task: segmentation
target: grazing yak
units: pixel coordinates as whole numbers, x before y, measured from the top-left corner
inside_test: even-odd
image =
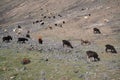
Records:
[[[93,57],[94,59],[94,61],[100,61],[100,58],[99,58],[97,53],[93,51],[86,51],[87,56],[89,59]]]
[[[69,46],[67,47],[73,48],[73,47],[70,42],[66,40],[62,40],[63,44],[63,48],[65,44],[67,46]]]
[[[32,23],[34,24],[39,23],[41,21],[37,20]]]
[[[19,26],[18,24],[18,28],[21,28],[20,24]]]
[[[41,25],[44,25],[46,23],[42,22]]]
[[[97,28],[93,28],[94,35],[95,34],[101,34],[100,30]]]
[[[46,16],[43,17],[44,19],[48,17]]]
[[[26,58],[25,58],[20,62],[24,65],[27,64],[31,62],[30,59]]]
[[[90,45],[91,43],[91,42],[87,40],[82,40],[81,38],[81,45]]]
[[[21,38],[23,37],[17,39],[19,40],[16,42],[20,43],[24,43],[29,40],[26,38]]]
[[[53,29],[51,26],[47,27],[51,30]]]
[[[56,26],[58,26],[58,24],[53,24]]]
[[[63,24],[65,24],[65,21],[63,21]]]
[[[59,17],[62,17],[62,15],[58,14]]]
[[[10,42],[11,39],[12,41],[12,37],[9,35],[7,36],[6,36],[2,38],[3,42]]]
[[[32,38],[29,36],[31,35],[27,33],[26,36],[28,38]]]
[[[105,51],[108,53],[109,52],[113,53],[117,53],[117,52],[113,45],[107,44],[104,46],[106,47]]]
[[[43,42],[42,38],[38,38],[38,40],[39,44],[43,44]]]
[[[31,32],[28,30],[27,33],[28,34]]]
[[[57,17],[53,16],[53,20],[54,19]]]
[[[54,28],[50,26],[49,26],[46,28],[44,29],[48,29],[52,30]]]

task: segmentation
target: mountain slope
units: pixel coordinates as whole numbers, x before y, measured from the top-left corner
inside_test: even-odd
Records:
[[[118,0],[104,0],[106,1],[102,0],[66,0],[68,1],[64,0],[56,0],[58,1],[54,0],[33,0],[35,1],[31,0],[2,0],[0,3],[1,3],[0,8],[0,15],[1,19],[0,20],[0,24],[5,23],[12,23],[25,20],[29,20],[39,18],[41,18],[41,14],[46,14],[51,13],[55,14],[60,13],[64,13],[62,12],[70,14],[71,11],[72,14],[74,13],[76,15],[80,15],[75,13],[77,10],[77,12],[83,8],[86,8],[91,10],[92,9],[94,10],[96,8],[100,8],[100,6],[104,8],[111,7],[112,9],[119,8],[119,5],[120,1]],[[72,16],[74,15],[72,15],[70,15]]]
[[[95,80],[120,80],[120,23],[120,0],[0,0],[0,80],[39,80]],[[99,55],[100,61],[93,62],[89,62],[87,59],[86,51],[90,51],[95,51]],[[104,46],[107,44],[113,45],[117,52],[117,54],[112,53],[108,53],[105,51],[106,47]],[[63,46],[62,40],[68,40],[73,47],[72,49],[66,46]],[[8,43],[3,40],[3,36],[4,37],[10,35],[13,39]],[[30,63],[25,65],[21,64],[21,63],[24,58],[30,59]],[[93,30],[96,28],[100,29],[101,34],[95,34]],[[81,39],[86,40],[91,43],[83,45]],[[26,42],[19,42],[20,37],[26,38]],[[39,44],[38,39],[42,38],[44,44]],[[30,38],[26,37],[29,33]]]

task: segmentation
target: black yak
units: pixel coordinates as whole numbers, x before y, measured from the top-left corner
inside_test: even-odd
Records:
[[[59,17],[62,17],[62,15],[58,14]]]
[[[104,46],[107,48],[105,50],[108,54],[108,52],[117,53],[117,52],[113,45],[108,44]]]
[[[42,22],[41,25],[44,25],[46,23]]]
[[[97,53],[93,51],[86,51],[87,56],[89,59],[93,57],[94,59],[94,61],[100,61],[100,58],[99,58]]]
[[[58,24],[53,24],[56,26],[58,26]]]
[[[100,30],[97,28],[93,28],[94,35],[95,34],[101,34]]]
[[[42,44],[43,42],[42,38],[39,38],[38,40],[39,44]]]
[[[28,38],[32,38],[29,36],[31,35],[27,33],[26,36]]]
[[[26,43],[24,42],[29,40],[27,38],[18,38],[18,41],[16,42],[21,43]]]
[[[57,17],[53,16],[54,19]]]
[[[36,21],[35,22],[35,23],[39,23],[39,20],[38,20]]]
[[[63,21],[63,24],[65,24],[65,21]]]
[[[66,40],[62,40],[63,44],[63,48],[65,44],[67,46],[69,46],[67,47],[73,48],[73,47],[70,42]]]
[[[20,24],[19,26],[18,24],[18,28],[21,28]]]
[[[2,38],[3,40],[3,42],[10,42],[11,39],[12,41],[12,37],[9,35],[7,36]]]

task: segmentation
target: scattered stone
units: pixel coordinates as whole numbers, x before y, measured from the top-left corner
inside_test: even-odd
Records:
[[[78,70],[74,70],[74,73],[78,73],[80,71]]]
[[[116,79],[112,79],[110,80],[114,80]]]
[[[88,19],[88,16],[84,16],[85,19]]]
[[[20,71],[24,71],[28,68],[24,66],[24,67],[21,68]]]
[[[45,76],[44,78],[40,79],[42,80],[46,80]]]
[[[109,20],[108,19],[104,19],[104,22],[109,22]]]
[[[7,32],[7,29],[4,29],[4,32]]]
[[[77,77],[79,78],[83,78],[84,76],[85,75],[81,74]]]
[[[12,74],[14,75],[9,78],[11,79],[15,79],[18,74]]]
[[[112,7],[106,7],[106,9],[110,9]]]
[[[45,71],[41,71],[41,75],[43,78],[46,74]]]
[[[48,61],[48,59],[45,59],[45,61]]]
[[[10,79],[15,79],[16,77],[15,76],[11,76]]]
[[[8,70],[7,67],[3,67],[2,69],[3,71],[7,71]]]

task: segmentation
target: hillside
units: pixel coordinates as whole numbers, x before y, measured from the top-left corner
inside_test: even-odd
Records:
[[[120,8],[120,0],[1,0],[0,3],[0,62],[0,80],[120,80],[120,64]],[[90,50],[94,51],[100,56],[100,61],[92,62],[88,62],[86,52]],[[113,45],[117,52],[116,54],[109,52],[107,54],[105,47],[108,44]],[[67,40],[73,45],[73,49],[63,45],[62,40]],[[22,58],[28,58],[31,60],[30,64],[25,65],[21,64]],[[5,42],[2,38],[8,36],[6,35],[10,35],[13,39],[9,42]],[[18,39],[22,37],[27,39],[25,43],[19,43]],[[91,43],[83,46],[81,39],[86,40]],[[94,28],[99,29],[100,34],[94,33]],[[38,38],[42,38],[43,43],[39,45]],[[27,38],[26,35],[29,31],[30,37],[31,38]]]

